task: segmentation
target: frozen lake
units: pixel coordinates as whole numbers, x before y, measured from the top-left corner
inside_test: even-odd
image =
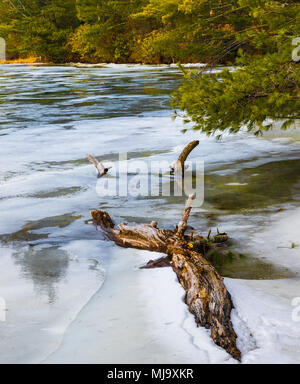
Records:
[[[88,66],[1,65],[0,71],[0,295],[6,303],[5,321],[0,321],[0,363],[57,362],[157,362],[158,356],[166,362],[218,362],[231,361],[226,353],[211,343],[207,331],[195,328],[192,319],[181,305],[180,288],[170,271],[139,271],[138,266],[153,256],[143,252],[123,250],[106,241],[90,222],[90,209],[105,209],[119,222],[137,223],[158,221],[160,225],[171,228],[181,215],[184,202],[183,198],[145,197],[101,197],[96,192],[96,171],[86,160],[86,153],[92,153],[107,163],[118,161],[119,153],[128,153],[129,163],[136,160],[167,162],[171,164],[189,140],[200,139],[200,144],[190,157],[205,162],[205,203],[191,218],[191,225],[198,229],[217,228],[228,233],[232,239],[232,247],[244,254],[241,258],[219,263],[218,268],[227,281],[237,306],[235,321],[246,362],[260,361],[266,355],[273,361],[300,361],[295,351],[300,339],[299,324],[291,322],[292,298],[300,295],[298,274],[300,270],[299,234],[295,228],[299,227],[300,187],[300,145],[297,136],[291,131],[262,138],[255,138],[245,133],[225,137],[220,141],[205,136],[196,131],[180,132],[185,127],[181,119],[173,120],[169,95],[181,81],[181,74],[175,67],[110,65]],[[257,298],[257,315],[241,302],[240,292],[251,301]],[[277,339],[288,345],[269,357]],[[284,337],[281,328],[289,322],[290,336]],[[175,341],[178,332],[178,317],[181,321],[181,340]],[[156,288],[164,281],[164,295]],[[280,233],[276,225],[282,220],[284,224]],[[123,347],[114,353],[121,339]],[[262,315],[267,302],[270,310]],[[178,295],[168,294],[168,289],[175,291]],[[271,328],[275,337],[271,337],[267,330]],[[274,320],[270,320],[274,308]]]

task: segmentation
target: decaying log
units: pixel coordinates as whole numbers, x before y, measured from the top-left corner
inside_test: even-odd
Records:
[[[148,268],[152,268],[168,261],[173,269],[186,292],[186,303],[190,311],[194,316],[197,324],[210,329],[212,338],[217,345],[223,348],[236,359],[240,360],[241,354],[236,345],[237,336],[233,328],[230,317],[233,306],[231,297],[225,286],[223,279],[199,250],[194,250],[190,242],[191,236],[185,234],[187,223],[191,210],[191,204],[194,196],[190,195],[183,216],[177,227],[174,231],[157,228],[157,223],[132,226],[125,224],[119,224],[117,228],[107,212],[96,210],[90,212],[96,225],[100,226],[106,238],[112,240],[118,245],[123,247],[147,250],[166,254],[168,258],[162,258],[148,263]],[[198,236],[193,236],[198,243],[203,244],[204,250],[214,246],[209,239]],[[223,241],[226,234],[220,234]]]
[[[184,174],[185,166],[185,162],[190,153],[199,145],[199,141],[197,140],[195,141],[193,141],[186,145],[186,146],[183,150],[179,156],[177,161],[171,166],[171,170],[177,174],[181,174],[182,175]]]

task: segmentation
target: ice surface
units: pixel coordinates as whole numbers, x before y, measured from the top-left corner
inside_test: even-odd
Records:
[[[138,269],[144,262],[159,256],[151,253],[132,250],[122,250],[112,247],[110,267],[105,285],[81,313],[70,327],[60,348],[44,362],[51,363],[69,362],[114,363],[237,363],[225,351],[214,345],[207,330],[196,327],[194,320],[183,301],[184,291],[176,279],[171,269],[145,270]],[[294,321],[292,301],[295,297],[300,297],[299,278],[267,281],[235,280],[226,278],[225,283],[232,296],[235,308],[232,313],[232,321],[238,336],[238,346],[242,353],[242,363],[253,364],[272,363],[270,364],[300,363],[300,329],[299,322]],[[276,228],[281,228],[280,235],[273,243],[273,255],[277,244],[297,236],[300,220],[300,209],[293,214],[289,213],[265,233],[259,233],[261,237],[276,234]],[[288,266],[292,263],[293,267],[299,271],[300,265],[300,257],[299,250],[291,249],[281,249],[281,265]],[[289,225],[284,225],[288,219]]]
[[[7,322],[0,322],[0,362],[170,362],[225,362],[236,363],[224,351],[213,344],[208,331],[196,327],[182,300],[184,292],[169,269],[146,271],[137,269],[140,264],[155,256],[142,252],[120,249],[103,240],[103,236],[90,222],[90,209],[107,209],[117,221],[138,222],[159,221],[161,226],[172,227],[181,216],[184,199],[125,197],[101,197],[96,192],[96,171],[85,159],[87,153],[94,153],[107,165],[117,163],[120,153],[128,152],[129,165],[142,160],[148,165],[153,161],[157,162],[155,172],[163,162],[166,171],[189,140],[200,139],[199,147],[191,155],[191,159],[205,162],[206,182],[224,190],[227,201],[237,201],[241,188],[251,188],[251,182],[235,175],[248,169],[258,181],[274,175],[267,173],[262,176],[260,166],[273,162],[278,167],[284,162],[299,158],[299,142],[294,134],[286,131],[283,139],[275,135],[262,139],[254,138],[243,132],[234,136],[226,134],[221,142],[193,131],[182,134],[181,129],[187,127],[180,118],[173,122],[168,95],[179,83],[181,76],[177,68],[165,66],[74,65],[62,66],[10,66],[0,66],[1,97],[0,124],[0,294],[7,302]],[[266,281],[225,280],[236,304],[233,320],[238,334],[244,362],[298,362],[299,324],[291,320],[293,298],[300,295],[297,275],[294,279]],[[202,228],[221,226],[235,237],[235,241],[247,246],[248,252],[299,273],[298,222],[299,212],[290,213],[298,204],[293,183],[279,192],[284,195],[286,212],[274,214],[247,209],[227,212],[215,207],[221,198],[214,196],[191,217],[192,224]],[[268,203],[268,197],[265,190],[259,197]],[[218,177],[229,176],[224,187]],[[247,207],[257,203],[250,200]]]
[[[74,241],[61,248],[59,253],[56,249],[49,250],[44,248],[45,252],[37,254],[31,253],[29,249],[21,249],[17,251],[10,248],[0,248],[1,268],[1,275],[0,296],[4,298],[6,303],[6,321],[0,323],[0,336],[1,340],[0,357],[0,363],[37,363],[58,347],[67,328],[76,317],[78,313],[101,286],[104,280],[105,275],[99,259],[101,241],[96,242]]]

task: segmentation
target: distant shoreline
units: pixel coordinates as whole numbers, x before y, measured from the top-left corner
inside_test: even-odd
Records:
[[[32,58],[26,59],[20,59],[14,60],[0,61],[0,65],[29,65],[34,64],[38,65],[61,66],[69,66],[67,65],[74,66],[95,66],[104,67],[109,65],[122,66],[144,66],[171,67],[178,68],[178,64],[174,63],[164,63],[160,64],[154,63],[129,63],[131,62],[125,63],[115,63],[111,62],[103,63],[97,63],[75,62],[56,63],[50,62],[44,62],[38,59]],[[208,64],[202,63],[180,63],[182,66],[190,68],[197,68],[206,66]]]
[[[32,64],[41,63],[39,64],[44,64],[41,60],[40,58],[30,57],[28,58],[12,60],[0,61],[0,64]],[[47,64],[51,64],[49,63],[44,63]]]
[[[172,63],[174,62],[166,63],[153,63],[131,62],[125,63],[105,62],[101,63],[101,62],[96,63],[90,62],[57,62],[57,63],[49,61],[44,61],[39,57],[31,57],[27,58],[21,58],[13,60],[0,61],[0,65],[17,64],[33,64],[56,65],[71,65],[69,64],[77,65],[75,64],[82,65],[105,65],[109,64],[122,65],[144,65],[171,66],[178,66],[178,63]],[[203,66],[207,65],[206,63],[194,62],[183,62],[179,64],[191,66]]]

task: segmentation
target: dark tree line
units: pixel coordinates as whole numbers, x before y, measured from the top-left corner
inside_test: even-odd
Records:
[[[86,0],[0,0],[0,36],[7,40],[7,57],[13,59],[29,57],[38,57],[45,61],[60,63],[75,61],[88,62],[143,63],[206,62],[212,67],[218,65],[234,65],[239,69],[233,72],[227,70],[218,75],[190,72],[185,74],[186,80],[173,97],[174,107],[182,110],[196,123],[195,127],[209,134],[226,129],[237,132],[243,125],[258,134],[272,127],[272,120],[282,121],[282,128],[286,128],[299,119],[300,95],[300,50],[296,38],[300,36],[300,0],[275,1],[271,0]]]

